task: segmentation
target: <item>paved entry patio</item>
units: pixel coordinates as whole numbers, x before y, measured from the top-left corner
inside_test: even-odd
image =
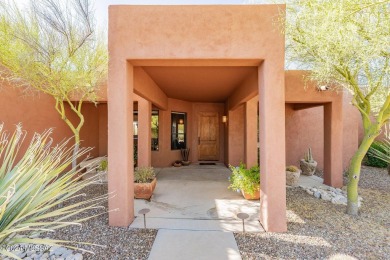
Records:
[[[249,218],[245,223],[246,232],[264,232],[258,220],[259,212],[259,201],[250,201],[243,199],[242,195],[228,189],[229,183],[230,170],[222,164],[212,165],[204,165],[194,164],[187,167],[157,169],[157,186],[151,201],[135,200],[135,212],[137,217],[130,226],[134,228],[144,228],[143,216],[137,216],[138,210],[149,207],[150,211],[147,215],[147,227],[159,229],[148,260],[195,259],[219,259],[240,260],[241,258],[237,245],[232,232],[242,232],[242,221],[237,219],[237,213],[242,212],[249,214]],[[320,184],[322,180],[313,176],[302,176],[299,183],[305,186],[311,186]]]
[[[253,232],[260,232],[264,231],[258,220],[259,212],[259,201],[247,201],[238,193],[228,189],[229,183],[230,170],[224,164],[208,165],[199,165],[198,163],[185,167],[175,167],[156,169],[157,175],[157,186],[150,202],[143,200],[135,200],[135,213],[137,217],[131,225],[131,227],[143,227],[143,217],[138,215],[138,211],[143,208],[149,208],[151,212],[147,214],[147,227],[161,229],[195,230],[234,231],[242,231],[242,221],[236,218],[237,213],[242,212],[249,214],[250,218],[245,222],[246,231]]]

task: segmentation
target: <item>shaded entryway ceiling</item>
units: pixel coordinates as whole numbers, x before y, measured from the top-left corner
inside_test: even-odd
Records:
[[[233,92],[247,77],[253,73],[257,73],[258,67],[240,66],[208,66],[204,67],[198,66],[180,66],[176,67],[160,66],[145,66],[143,69],[165,93],[168,97],[193,102],[225,102]]]

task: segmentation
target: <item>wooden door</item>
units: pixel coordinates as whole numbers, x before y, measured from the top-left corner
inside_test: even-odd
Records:
[[[219,160],[219,127],[218,112],[200,112],[199,115],[198,138],[198,151],[199,155],[198,160]]]

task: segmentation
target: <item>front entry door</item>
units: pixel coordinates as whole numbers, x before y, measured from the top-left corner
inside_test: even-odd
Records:
[[[200,112],[199,115],[198,139],[199,160],[219,160],[219,127],[218,112]]]

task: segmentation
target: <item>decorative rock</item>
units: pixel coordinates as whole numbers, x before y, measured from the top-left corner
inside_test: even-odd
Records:
[[[35,252],[37,251],[31,250],[26,252],[28,257],[29,256],[30,256],[37,253]]]
[[[313,195],[315,193],[309,189],[306,190],[306,191],[309,195]]]
[[[69,255],[64,259],[67,260],[74,260],[75,258],[76,257],[72,254],[70,255]]]
[[[325,200],[326,201],[330,201],[331,200],[331,196],[327,193],[322,193],[321,195],[321,199]]]
[[[62,255],[63,258],[68,258],[66,257],[73,254],[73,250],[69,250],[69,249],[65,251],[64,251]]]
[[[308,194],[312,195],[317,198],[319,198],[325,201],[330,201],[334,204],[347,205],[348,200],[346,192],[340,189],[335,189],[331,187],[314,187],[308,188],[302,187]],[[359,197],[358,198],[358,207],[360,207],[363,200],[363,198]]]
[[[82,260],[83,258],[82,254],[78,253],[74,255],[74,259],[77,260]]]
[[[27,253],[22,251],[18,252],[19,253],[15,252],[14,252],[19,258],[23,258],[26,257]]]
[[[52,246],[49,251],[50,256],[51,255],[54,255],[56,251],[61,247],[57,246]]]
[[[25,257],[24,260],[33,260],[29,257]]]

